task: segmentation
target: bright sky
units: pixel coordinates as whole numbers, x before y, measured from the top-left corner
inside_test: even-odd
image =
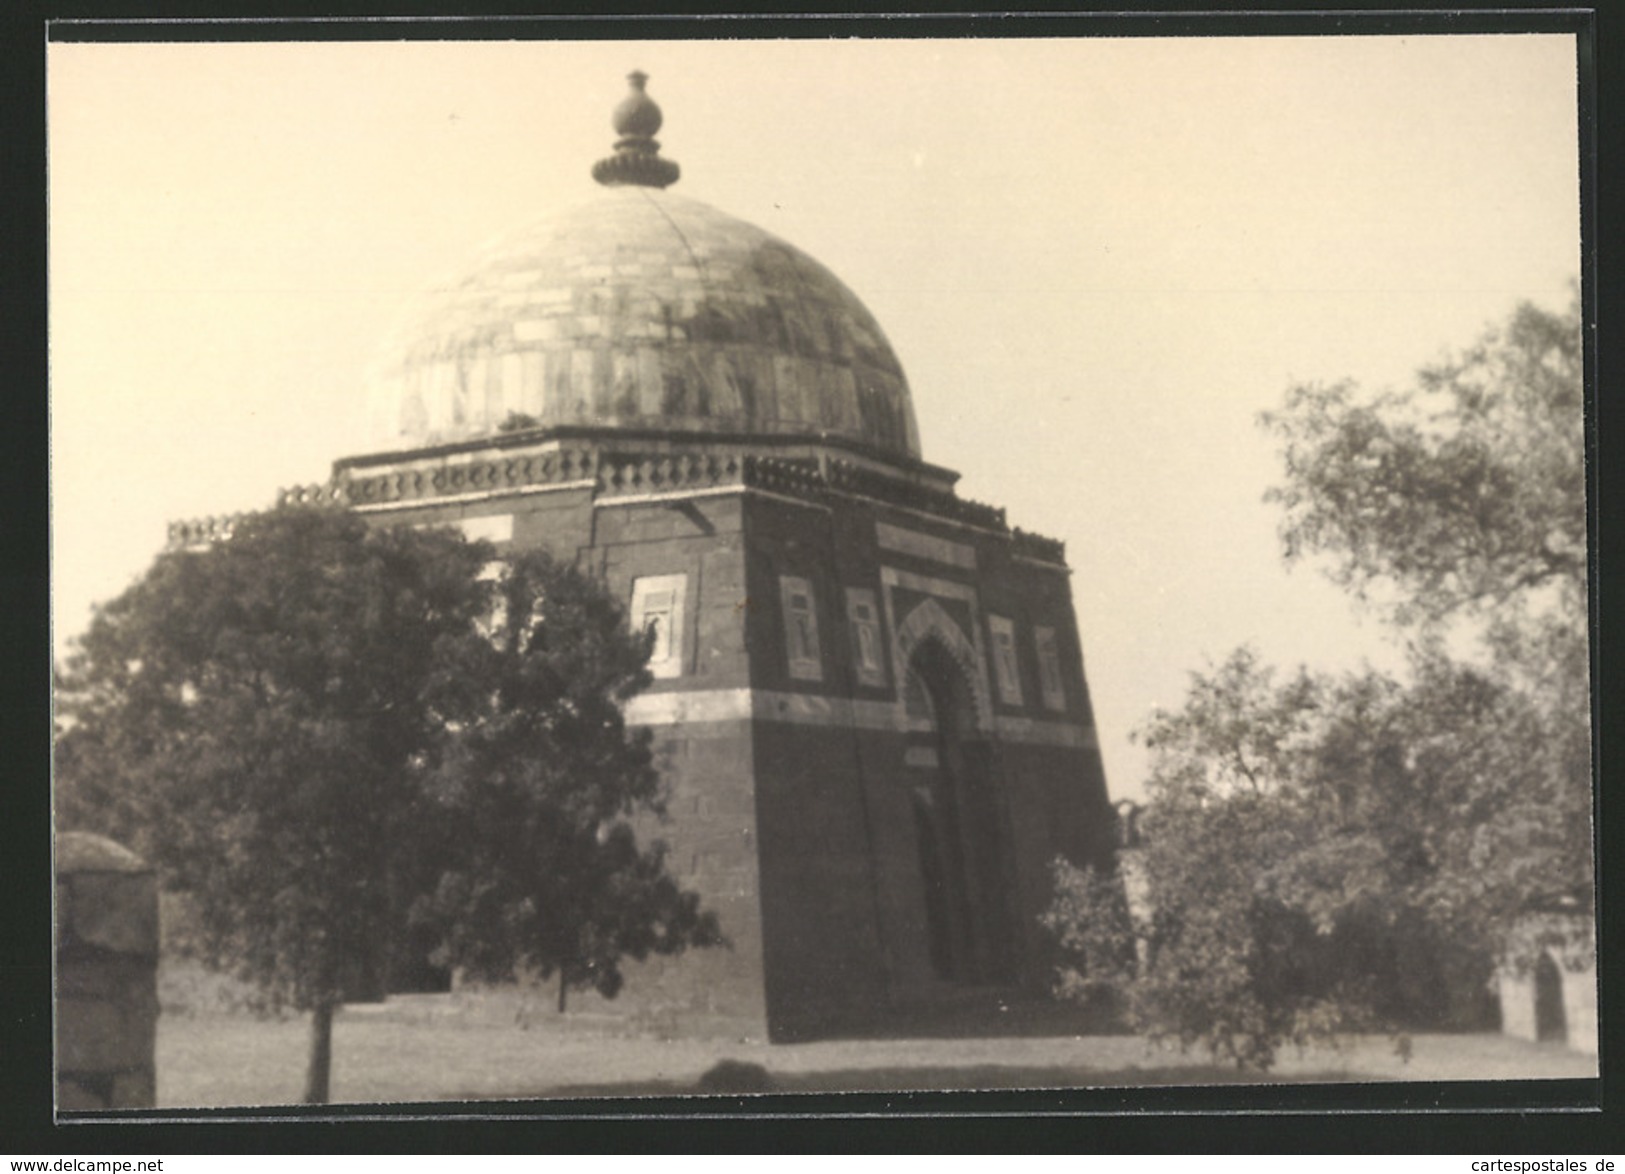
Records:
[[[1255,419],[1296,381],[1353,379],[1390,387],[1526,299],[1561,308],[1579,268],[1575,44],[1569,36],[595,43],[52,45],[49,66],[55,648],[150,564],[172,519],[268,506],[280,486],[324,480],[331,460],[366,449],[364,373],[399,314],[494,235],[593,194],[588,168],[613,142],[607,116],[637,67],[665,112],[664,151],[684,168],[677,190],[775,232],[829,265],[879,317],[910,378],[926,459],[962,471],[962,495],[1007,508],[1012,523],[1065,540],[1111,793],[1140,795],[1146,759],[1127,737],[1155,705],[1178,705],[1189,673],[1248,641],[1275,663],[1332,668],[1398,660],[1388,637],[1311,570],[1281,567],[1274,509],[1261,501],[1279,466]]]

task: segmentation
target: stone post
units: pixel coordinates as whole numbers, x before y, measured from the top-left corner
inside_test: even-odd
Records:
[[[1150,892],[1150,884],[1145,862],[1144,840],[1140,827],[1143,808],[1137,801],[1125,799],[1115,804],[1116,864],[1129,914],[1137,925],[1149,924],[1154,914]],[[1136,958],[1139,971],[1143,976],[1149,964],[1149,943],[1136,935],[1135,942]]]
[[[1503,1034],[1532,1042],[1538,1039],[1535,1011],[1534,981],[1527,971],[1521,971],[1510,963],[1503,962],[1497,973],[1497,983],[1501,1014],[1501,1026]]]
[[[1578,1051],[1594,1056],[1598,1054],[1599,1044],[1597,1009],[1598,996],[1596,966],[1594,959],[1563,972],[1563,992],[1568,1046]]]
[[[56,1036],[57,1107],[60,1111],[152,1107],[155,1102],[154,1051],[157,1015],[158,907],[155,874],[138,856],[103,836],[68,831],[56,837]]]

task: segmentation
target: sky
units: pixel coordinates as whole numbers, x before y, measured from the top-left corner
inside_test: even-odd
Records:
[[[664,111],[663,152],[684,169],[676,191],[763,227],[823,261],[878,317],[910,380],[925,459],[961,471],[960,495],[1007,508],[1010,523],[1064,540],[1110,792],[1141,796],[1147,757],[1130,737],[1155,707],[1178,707],[1190,676],[1245,643],[1281,667],[1398,667],[1395,639],[1308,566],[1285,568],[1267,488],[1280,478],[1275,446],[1256,421],[1296,383],[1353,379],[1372,390],[1403,387],[1417,368],[1469,343],[1522,300],[1561,309],[1580,268],[1575,42],[1562,34],[1279,38],[50,45],[48,73],[54,650],[61,656],[91,615],[148,568],[172,520],[267,507],[280,487],[324,480],[333,459],[366,451],[366,371],[394,326],[493,237],[593,195],[588,169],[613,143],[608,115],[636,67]]]

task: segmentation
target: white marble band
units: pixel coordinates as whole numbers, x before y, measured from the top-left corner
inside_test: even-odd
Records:
[[[624,711],[629,725],[656,726],[697,723],[755,720],[900,732],[912,731],[922,723],[908,717],[901,706],[893,702],[861,700],[796,693],[741,688],[735,689],[646,693],[631,700]],[[1089,749],[1097,747],[1094,729],[1072,723],[1003,715],[996,718],[996,734],[1000,741]]]

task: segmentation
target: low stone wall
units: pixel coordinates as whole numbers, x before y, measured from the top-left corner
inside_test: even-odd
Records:
[[[87,833],[67,832],[56,838],[56,1038],[57,1106],[60,1111],[152,1107],[155,1100],[154,1050],[157,1015],[158,906],[155,874],[138,856],[108,839]]]

